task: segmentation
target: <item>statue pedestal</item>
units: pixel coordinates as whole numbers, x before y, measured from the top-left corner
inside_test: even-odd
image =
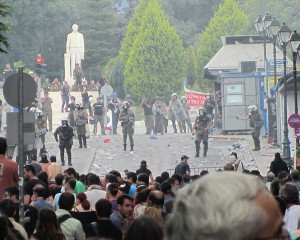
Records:
[[[64,58],[65,74],[65,81],[67,81],[69,86],[72,87],[74,83],[73,76],[72,78],[72,73],[70,63],[70,55],[71,54],[67,53],[65,55],[64,53]]]

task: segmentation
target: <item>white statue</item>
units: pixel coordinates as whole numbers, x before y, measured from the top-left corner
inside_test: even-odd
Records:
[[[84,43],[83,34],[79,33],[78,30],[78,25],[73,23],[72,28],[72,32],[68,34],[67,39],[66,45],[65,64],[65,76],[65,80],[70,81],[70,79],[73,79],[73,71],[75,67],[76,62],[77,64],[78,62],[81,67],[81,62],[84,58]]]

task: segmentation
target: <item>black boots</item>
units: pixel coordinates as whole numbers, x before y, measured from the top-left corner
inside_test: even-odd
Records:
[[[123,151],[126,151],[126,144],[123,144]]]
[[[204,144],[203,152],[204,150],[203,154],[203,157],[207,157],[208,145],[209,144]]]
[[[131,145],[130,151],[133,151],[133,145]]]
[[[123,144],[123,151],[126,151],[126,148],[127,144]],[[135,145],[130,145],[130,151],[133,151],[133,146]]]

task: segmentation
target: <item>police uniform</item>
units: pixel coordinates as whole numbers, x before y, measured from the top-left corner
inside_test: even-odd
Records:
[[[195,141],[196,153],[195,157],[199,157],[200,147],[201,142],[203,142],[204,148],[203,152],[203,156],[205,157],[207,156],[208,146],[208,128],[211,122],[211,118],[205,115],[201,116],[198,116],[195,121],[194,128],[195,131],[196,129],[195,136]]]
[[[77,134],[79,142],[79,148],[82,148],[83,145],[85,149],[86,147],[87,149],[86,134],[86,125],[88,121],[88,115],[86,109],[80,108],[78,111],[77,118],[75,122],[75,123],[77,130]]]
[[[60,126],[55,130],[54,135],[54,136],[57,143],[59,140],[59,145],[61,161],[63,167],[65,165],[64,158],[64,150],[65,148],[68,156],[68,165],[71,166],[72,166],[71,157],[71,150],[73,143],[73,137],[74,133],[73,132],[73,128],[68,125],[69,124],[65,124]]]
[[[37,134],[38,136],[41,140],[43,147],[41,149],[41,153],[46,153],[45,142],[45,136],[47,132],[47,124],[46,120],[42,115],[41,117],[37,117],[36,122],[37,130],[38,130]]]
[[[162,136],[163,134],[163,130],[164,118],[163,113],[162,104],[160,100],[158,100],[153,104],[154,122],[154,134],[161,133]]]
[[[134,142],[133,138],[134,130],[135,116],[132,110],[128,107],[124,107],[124,105],[123,104],[123,108],[120,114],[119,121],[121,121],[122,130],[123,138],[123,143],[124,149],[122,150],[126,151],[127,139],[127,134],[129,137],[130,144],[131,148],[131,151],[133,151]]]
[[[259,151],[260,149],[260,138],[259,140],[260,135],[260,131],[262,126],[264,125],[262,117],[260,113],[259,114],[259,110],[254,110],[256,111],[252,111],[249,117],[250,119],[251,134],[254,142],[255,148],[254,147],[253,151]]]

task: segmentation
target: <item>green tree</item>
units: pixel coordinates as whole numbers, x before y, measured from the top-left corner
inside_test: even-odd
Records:
[[[110,77],[109,81],[114,90],[118,95],[118,97],[123,98],[125,97],[124,86],[123,87],[125,78],[124,73],[125,65],[119,59],[115,66]]]
[[[140,0],[139,3],[135,9],[134,15],[132,17],[129,23],[127,28],[126,35],[121,44],[120,54],[121,60],[125,63],[127,62],[132,47],[139,32],[141,28],[142,20],[144,16],[149,0]]]
[[[119,29],[117,28],[117,24],[116,15],[113,11],[112,4],[111,0],[90,0],[85,3],[84,9],[81,13],[82,17],[80,24],[85,40],[85,55],[84,66],[94,66],[98,68],[104,66],[110,59],[114,57],[118,54],[119,44]]]
[[[184,51],[181,40],[173,27],[171,27],[165,15],[156,0],[150,0],[147,7],[141,27],[132,47],[127,64],[125,66],[125,80],[124,85],[126,94],[130,94],[139,100],[142,96],[147,96],[148,98],[153,100],[154,96],[158,95],[166,99],[170,98],[171,93],[180,91],[182,88],[185,74]]]
[[[222,0],[205,1],[201,0],[190,0],[186,1],[180,0],[175,1],[173,0],[159,0],[162,6],[169,18],[171,24],[177,31],[183,42],[185,48],[197,42],[196,41],[198,34],[202,32],[204,28],[213,15],[222,1]]]
[[[9,24],[8,24],[4,22],[0,22],[0,53],[7,53],[7,49],[8,49],[10,45],[9,45],[7,37],[2,34],[2,33],[7,32],[11,29],[10,28]],[[0,17],[3,18],[10,16],[11,16],[12,12],[12,9],[7,5],[1,2],[0,3]]]
[[[186,74],[187,84],[192,87],[194,87],[193,86],[197,79],[196,66],[196,60],[195,51],[193,46],[191,46],[187,49],[186,54]]]
[[[197,58],[197,66],[198,84],[202,90],[207,91],[207,87],[212,88],[212,81],[204,80],[203,73],[203,68],[216,53],[222,45],[221,40],[221,36],[235,35],[244,34],[245,30],[249,24],[248,18],[244,12],[240,8],[236,0],[225,0],[220,6],[217,12],[215,12],[214,17],[210,21],[204,32],[200,35],[198,43]]]

